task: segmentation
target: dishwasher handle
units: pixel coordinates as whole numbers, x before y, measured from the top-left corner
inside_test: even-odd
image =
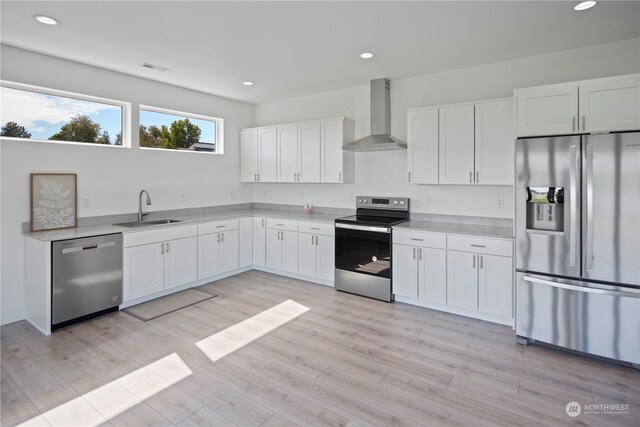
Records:
[[[88,250],[107,248],[116,246],[116,241],[109,241],[105,242],[97,243],[85,245],[72,246],[68,247],[62,249],[62,254],[66,254],[71,253],[80,252]],[[75,243],[72,242],[64,245],[71,245]]]

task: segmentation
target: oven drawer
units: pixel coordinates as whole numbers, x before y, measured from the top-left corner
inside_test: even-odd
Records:
[[[276,219],[272,218],[267,218],[267,228],[282,230],[293,231],[298,231],[298,222],[295,220]]]
[[[231,230],[238,229],[238,219],[234,219],[230,220],[226,220],[206,223],[198,224],[198,233],[199,235],[216,233]]]
[[[303,221],[298,222],[299,232],[322,235],[333,236],[335,235],[335,229],[334,224],[330,223],[318,223]]]
[[[446,249],[446,235],[444,234],[409,231],[399,231],[395,229],[393,231],[393,243],[434,248]]]
[[[511,240],[490,239],[468,236],[455,236],[449,235],[447,238],[447,248],[453,250],[503,256],[512,257],[513,247]]]

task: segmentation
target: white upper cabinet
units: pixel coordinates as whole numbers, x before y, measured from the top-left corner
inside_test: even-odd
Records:
[[[518,89],[516,92],[518,117],[517,124],[518,136],[528,136],[562,134],[569,134],[577,131],[578,109],[578,84],[573,82],[533,88]]]
[[[258,132],[256,129],[241,130],[240,146],[241,156],[241,182],[257,182],[258,178],[259,166]]]
[[[257,131],[259,154],[259,161],[258,182],[275,182],[277,178],[277,130],[274,126],[270,128],[261,128]]]
[[[475,104],[475,183],[489,185],[514,185],[514,154],[515,140],[513,99],[507,99]]]
[[[438,115],[439,108],[430,108],[412,109],[407,112],[407,146],[408,174],[407,178],[409,183],[430,184],[438,184],[438,148],[439,128]]]
[[[297,181],[302,182],[321,182],[321,148],[320,125],[318,120],[313,122],[298,123],[298,149],[299,161],[298,176]]]
[[[297,181],[299,170],[299,151],[298,128],[296,124],[292,125],[277,127],[277,182],[293,182]]]
[[[580,128],[582,132],[614,131],[635,130],[640,129],[640,74],[629,75],[591,80],[579,83],[579,98]]]
[[[473,184],[474,178],[474,104],[440,108],[439,113],[439,184]]]
[[[354,134],[354,121],[343,118],[332,119],[241,130],[241,182],[296,182],[319,183],[354,183],[355,153],[342,150],[344,143],[352,141]]]
[[[565,83],[531,88],[517,89],[515,93],[517,100],[517,137],[631,130],[640,130],[640,74],[628,75]]]

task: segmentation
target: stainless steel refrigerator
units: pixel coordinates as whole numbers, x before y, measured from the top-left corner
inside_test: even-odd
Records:
[[[640,367],[640,132],[518,139],[516,145],[516,332],[520,343],[538,341],[633,364]]]

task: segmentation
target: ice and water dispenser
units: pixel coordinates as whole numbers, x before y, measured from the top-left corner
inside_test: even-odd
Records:
[[[527,197],[526,222],[528,232],[555,233],[564,233],[564,188],[560,187],[526,187]]]

